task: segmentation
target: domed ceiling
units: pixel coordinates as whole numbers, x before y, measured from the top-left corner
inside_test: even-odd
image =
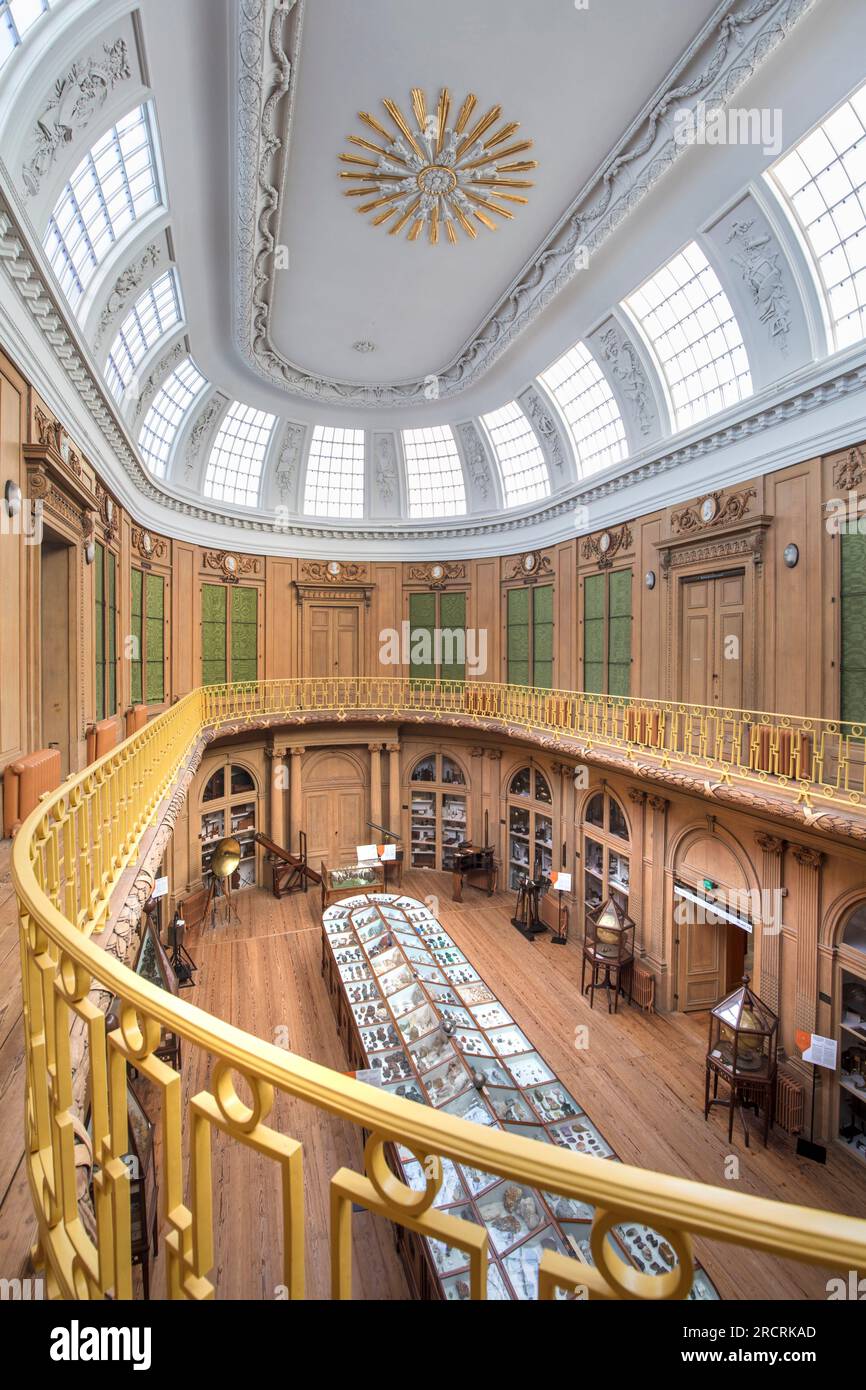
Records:
[[[436,542],[435,553],[496,550],[574,535],[696,491],[711,466],[730,479],[773,466],[803,439],[785,423],[833,406],[808,437],[831,439],[849,430],[865,332],[850,200],[856,201],[866,110],[858,95],[866,8],[846,0],[608,0],[604,5],[556,0],[442,0],[435,6],[386,0],[0,0],[0,201],[10,327],[49,401],[131,508],[175,535],[243,531],[249,549],[321,549],[322,539],[358,540],[380,554]],[[850,273],[833,282],[820,217],[836,225]],[[706,111],[754,113],[722,141],[706,137]],[[828,152],[800,143],[838,107]],[[66,375],[45,365],[45,343]]]

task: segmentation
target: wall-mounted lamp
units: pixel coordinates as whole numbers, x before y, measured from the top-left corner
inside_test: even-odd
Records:
[[[4,494],[4,499],[7,516],[11,519],[20,515],[22,503],[22,494],[20,486],[12,480],[8,480],[5,485]]]
[[[645,585],[648,590],[654,590],[656,583],[656,576],[655,572],[650,570],[645,575]]]
[[[787,567],[792,569],[796,567],[798,563],[800,555],[798,546],[794,543],[790,543],[784,548],[783,555],[784,562]]]
[[[87,541],[84,548],[84,555],[86,563],[90,565],[94,562],[95,556],[95,543],[92,539]]]

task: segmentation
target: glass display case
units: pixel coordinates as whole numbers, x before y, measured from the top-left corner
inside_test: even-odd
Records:
[[[553,822],[551,814],[537,807],[548,808],[552,805],[551,790],[545,777],[537,769],[526,767],[516,772],[509,783],[508,820],[508,887],[517,891],[522,876],[529,872],[531,877],[549,877],[553,866]]]
[[[235,889],[255,886],[257,878],[257,850],[255,838],[257,819],[256,784],[250,772],[241,765],[232,764],[217,768],[210,774],[201,796],[200,840],[201,844],[201,873],[203,886],[208,887],[211,880],[211,865],[215,849],[221,839],[231,836],[236,838],[240,846],[240,860],[231,885]]]
[[[592,794],[587,802],[583,814],[583,893],[586,918],[598,909],[606,899],[613,899],[624,913],[629,912],[630,860],[627,850],[629,839],[628,825],[624,812],[614,796],[607,791]]]
[[[323,914],[323,970],[345,1049],[353,1064],[394,1094],[478,1124],[550,1143],[574,1153],[618,1161],[610,1145],[534,1046],[530,1037],[502,1006],[457,945],[424,906],[407,897],[377,892],[369,897],[349,897]],[[486,1227],[489,1237],[488,1297],[523,1300],[537,1297],[539,1264],[544,1250],[555,1250],[587,1262],[593,1209],[576,1199],[556,1196],[446,1159],[435,1208]],[[395,1236],[417,1296],[464,1300],[470,1295],[468,1255],[442,1242],[398,1229]],[[668,1268],[658,1235],[637,1226],[608,1237],[622,1260],[636,1268]],[[413,1153],[398,1144],[392,1153],[394,1170],[415,1191],[424,1187],[424,1175]],[[697,1266],[691,1298],[716,1298],[714,1287]],[[358,980],[346,972],[364,971],[368,979]],[[645,1249],[654,1253],[648,1266]]]
[[[733,1076],[745,1076],[751,1080],[770,1077],[775,1073],[778,1036],[778,1018],[749,987],[748,977],[744,977],[743,983],[710,1010],[708,1058]]]
[[[415,764],[410,777],[410,852],[412,867],[448,870],[453,869],[455,850],[468,839],[467,799],[465,793],[457,793],[447,789],[466,786],[466,778],[458,763],[444,754],[430,754]]]
[[[839,1106],[838,1139],[857,1158],[866,1164],[866,979],[843,968],[840,972],[841,998],[839,1044]],[[849,934],[844,938],[849,944]]]

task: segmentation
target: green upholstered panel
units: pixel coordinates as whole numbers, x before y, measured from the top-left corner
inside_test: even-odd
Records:
[[[603,693],[605,688],[605,608],[606,576],[602,574],[587,576],[584,582],[584,667],[583,688],[590,693]]]
[[[866,535],[853,532],[841,534],[841,719],[847,722],[866,723]]]
[[[464,680],[466,675],[465,654],[466,595],[462,593],[441,593],[439,603],[440,607],[441,651],[440,675],[443,680]]]
[[[255,681],[258,675],[257,649],[258,635],[257,611],[258,607],[258,590],[252,587],[239,587],[232,590],[231,599],[231,680],[236,681]]]
[[[553,684],[553,637],[554,633],[553,616],[553,586],[548,585],[538,587],[533,590],[533,684],[540,688],[550,688]]]
[[[106,672],[107,676],[106,715],[113,715],[118,709],[117,688],[117,561],[113,553],[106,551]]]
[[[146,578],[145,594],[146,606],[145,652],[146,660],[146,698],[148,703],[162,703],[165,697],[164,686],[164,628],[165,582],[162,576],[148,574]]]
[[[632,570],[613,572],[609,578],[608,674],[607,690],[609,694],[625,696],[630,693],[630,676],[632,637],[631,601],[632,597]]]
[[[530,652],[530,601],[529,590],[525,588],[515,588],[508,591],[507,608],[507,679],[510,684],[529,685],[530,681],[529,656]]]
[[[104,547],[96,542],[94,564],[94,638],[95,660],[95,719],[99,721],[105,717],[105,585],[104,581],[105,561]]]
[[[434,634],[436,623],[436,593],[413,593],[409,597],[410,652],[410,676],[416,679],[435,679],[436,671],[435,667]]]
[[[227,589],[221,585],[202,585],[202,678],[204,684],[224,683],[227,676]]]
[[[133,642],[130,658],[131,692],[131,703],[137,704],[142,702],[142,668],[144,645],[143,620],[143,572],[133,568],[131,572],[131,635]]]

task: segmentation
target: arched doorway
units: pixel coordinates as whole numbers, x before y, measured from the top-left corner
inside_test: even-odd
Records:
[[[304,804],[303,823],[308,839],[308,855],[311,866],[317,869],[322,861],[332,867],[356,862],[358,844],[367,844],[371,838],[367,829],[368,774],[360,758],[350,751],[327,750],[311,754],[303,769]]]
[[[756,894],[743,858],[721,834],[703,830],[689,832],[681,839],[673,854],[672,937],[675,981],[674,1008],[686,1012],[708,1009],[741,980],[744,973],[755,974],[753,921],[760,916],[755,907]]]

